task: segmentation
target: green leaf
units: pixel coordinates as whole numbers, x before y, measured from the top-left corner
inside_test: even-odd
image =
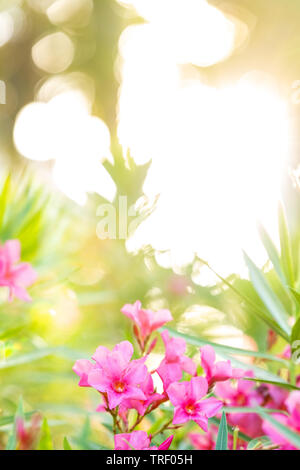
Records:
[[[264,228],[261,224],[259,224],[258,229],[261,240],[268,255],[270,260],[272,263],[277,274],[283,285],[286,285],[287,281],[284,273],[281,266],[280,257],[276,247],[273,242]]]
[[[264,411],[261,411],[261,416],[273,426],[279,433],[281,435],[284,437],[297,448],[300,449],[300,434],[294,432],[290,429],[281,423],[271,415],[270,415]]]
[[[247,446],[247,450],[255,450],[258,448],[266,447],[272,445],[272,442],[268,436],[261,436],[250,441]]]
[[[197,258],[200,262],[208,267],[221,281],[235,293],[238,297],[250,307],[254,315],[262,321],[270,328],[287,341],[289,342],[290,339],[288,334],[281,328],[278,325],[270,316],[269,314],[262,309],[259,305],[246,295],[221,276],[205,261],[198,257]]]
[[[72,448],[69,443],[67,437],[64,437],[63,444],[63,449],[66,450],[72,450]]]
[[[300,293],[296,291],[296,290],[289,286],[289,289],[290,291],[293,295],[298,305],[299,307],[300,305]]]
[[[14,337],[16,336],[27,327],[31,324],[28,323],[24,323],[20,325],[0,330],[0,340],[6,340],[12,337]]]
[[[257,382],[261,382],[278,386],[289,390],[293,390],[300,391],[300,388],[295,385],[292,384],[284,381],[279,381],[255,378],[251,377],[243,377],[244,380],[252,381]],[[278,376],[277,379],[279,378]]]
[[[284,208],[280,203],[279,208],[279,230],[281,250],[281,262],[285,275],[288,280],[288,284],[292,287],[294,287],[294,271],[292,253],[292,247],[286,218]]]
[[[216,450],[228,450],[227,444],[228,438],[228,431],[227,426],[226,415],[224,411],[223,411],[218,433],[216,444]]]
[[[246,442],[250,442],[251,441],[251,437],[248,436],[240,431],[239,432],[239,439],[240,439]],[[209,419],[209,422],[215,425],[219,426],[220,424],[220,419],[216,418],[217,417],[213,417]],[[228,425],[227,426],[229,434],[233,435],[235,427],[234,429],[232,426]]]
[[[32,351],[22,354],[10,357],[4,361],[0,362],[0,370],[21,365],[27,364],[40,359],[53,355],[74,361],[72,360],[88,357],[85,353],[78,352],[66,347],[55,347],[53,348],[44,348],[36,349]]]
[[[245,261],[248,267],[249,272],[251,280],[255,289],[257,293],[268,310],[272,317],[281,329],[289,336],[290,334],[290,328],[287,322],[285,309],[284,308],[274,292],[263,274],[256,266],[248,256],[244,252]]]
[[[223,410],[226,413],[247,413],[245,414],[254,413],[258,414],[267,413],[278,413],[286,415],[288,415],[287,411],[274,409],[265,408],[257,406],[258,407],[224,407]]]
[[[292,329],[291,338],[291,342],[292,354],[298,350],[299,350],[300,342],[300,318],[298,318]]]
[[[38,450],[53,450],[53,446],[50,429],[46,418],[44,418],[41,429],[41,436],[40,441],[38,446]]]
[[[284,364],[286,367],[290,363],[286,360],[278,357],[274,355],[263,352],[249,350],[233,347],[227,345],[223,345],[209,341],[204,338],[194,337],[177,331],[171,328],[167,327],[162,329],[168,330],[172,336],[179,337],[185,339],[189,344],[201,347],[205,345],[211,345],[215,350],[218,354],[234,355],[254,357],[258,357],[259,358],[277,362]]]

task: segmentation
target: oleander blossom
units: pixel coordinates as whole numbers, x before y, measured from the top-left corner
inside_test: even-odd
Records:
[[[143,350],[146,343],[152,333],[159,328],[168,322],[173,320],[173,318],[170,311],[166,309],[161,309],[155,312],[151,310],[143,309],[142,310],[141,303],[138,299],[134,304],[127,304],[122,307],[121,312],[126,316],[132,320],[135,326],[135,333],[138,340]]]
[[[164,441],[163,443],[158,446],[151,446],[151,437],[144,431],[133,431],[130,433],[124,433],[116,434],[114,437],[115,446],[115,450],[168,450],[173,440],[173,436],[171,436]]]
[[[201,361],[201,365],[204,371],[208,384],[210,389],[216,382],[220,382],[235,378],[240,378],[244,375],[244,371],[241,369],[233,369],[230,361],[222,361],[216,362],[216,355],[214,350],[211,345],[206,345],[200,348]]]
[[[151,405],[154,406],[161,403],[167,399],[165,395],[163,394],[156,393],[154,387],[152,376],[148,373],[145,381],[141,384],[140,388],[144,394],[146,398],[143,400],[132,399],[132,398],[124,400],[121,404],[119,408],[119,413],[123,420],[123,421],[127,421],[126,414],[129,409],[133,409],[137,410],[138,414],[142,417],[146,411]]]
[[[174,382],[180,381],[182,377],[182,372],[184,371],[191,375],[196,375],[196,365],[193,360],[188,357],[184,355],[186,351],[186,343],[184,339],[171,337],[169,336],[169,332],[165,330],[161,334],[165,347],[165,356],[157,369],[157,372],[162,380],[164,385],[164,388],[166,391],[170,384]]]
[[[234,407],[252,407],[261,406],[263,402],[263,398],[252,381],[242,379],[238,379],[236,384],[232,384],[230,381],[217,383],[215,389],[215,394],[222,399],[227,406]],[[241,431],[254,438],[262,434],[262,430],[261,426],[262,424],[262,419],[255,413],[229,413],[227,416],[229,424],[234,426],[238,426]],[[252,371],[245,372],[245,376],[249,377],[253,377]]]
[[[12,301],[14,297],[27,302],[32,301],[26,289],[35,282],[37,275],[29,263],[19,263],[21,251],[21,246],[19,240],[9,240],[0,247],[0,286],[7,287],[9,290],[9,301]]]
[[[222,402],[212,397],[203,400],[208,391],[208,384],[206,379],[202,377],[193,377],[189,382],[175,382],[170,385],[167,390],[168,397],[175,408],[173,422],[174,425],[178,425],[183,424],[190,420],[196,422],[206,433],[208,429],[208,419],[214,416],[219,412],[223,405]]]
[[[147,398],[141,388],[141,384],[147,379],[148,373],[147,369],[144,363],[146,358],[131,360],[133,353],[133,347],[131,343],[127,341],[123,341],[115,346],[112,351],[103,346],[99,346],[92,358],[96,364],[89,365],[85,362],[77,361],[72,369],[80,376],[80,380],[79,384],[83,386],[90,386],[102,393],[107,400],[107,404],[110,409],[114,409],[124,401],[129,399],[138,400],[146,400]]]

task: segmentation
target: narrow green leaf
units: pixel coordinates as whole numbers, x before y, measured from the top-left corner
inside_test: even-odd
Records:
[[[261,411],[261,416],[273,426],[279,433],[281,435],[284,437],[297,448],[300,449],[300,434],[294,432],[289,428],[284,425],[276,419],[271,415],[270,415],[264,411]]]
[[[290,383],[283,381],[274,380],[262,379],[250,377],[243,377],[244,380],[252,381],[256,382],[260,382],[264,383],[271,384],[290,390],[300,391],[300,388]],[[279,379],[279,377],[276,378]]]
[[[300,318],[298,318],[298,319],[295,323],[292,329],[291,338],[291,342],[298,340],[300,340]]]
[[[239,432],[239,439],[240,439],[246,442],[250,442],[251,441],[251,437],[248,436],[240,431]],[[221,425],[220,424],[220,419],[216,418],[217,417],[213,417],[209,419],[209,422],[217,426]],[[228,431],[229,434],[233,436],[234,432],[234,427],[227,425]]]
[[[288,284],[292,287],[294,287],[294,271],[292,253],[292,247],[286,217],[284,209],[280,203],[279,208],[279,230],[281,250],[281,262],[285,275],[288,280]]]
[[[268,255],[270,260],[271,261],[278,276],[284,286],[287,284],[286,278],[281,266],[280,257],[276,247],[273,242],[269,236],[269,235],[261,224],[259,224],[258,229],[261,240]]]
[[[293,295],[298,305],[299,307],[300,305],[300,293],[296,291],[296,290],[289,286],[289,289],[290,291]]]
[[[0,370],[27,364],[40,359],[53,355],[67,359],[72,360],[72,361],[81,358],[89,357],[84,353],[70,349],[66,347],[55,347],[53,348],[46,348],[36,349],[32,351],[22,354],[10,357],[5,360],[0,362]]]
[[[63,449],[66,450],[72,450],[72,448],[69,443],[67,437],[64,437],[63,444]]]
[[[272,317],[275,321],[285,333],[289,336],[290,334],[290,328],[287,323],[286,314],[285,310],[280,301],[270,286],[268,282],[263,274],[256,266],[248,256],[244,252],[245,261],[247,265],[252,283],[257,293],[268,310]]]
[[[227,345],[223,345],[209,341],[204,338],[191,336],[177,331],[171,328],[167,327],[162,329],[168,330],[172,336],[179,337],[185,339],[189,344],[201,347],[205,345],[211,345],[215,350],[218,354],[222,355],[222,353],[234,355],[254,357],[257,357],[262,359],[266,359],[270,361],[279,362],[288,367],[289,361],[278,357],[274,355],[263,352],[247,350],[245,349],[233,347]]]
[[[282,410],[265,408],[257,406],[258,407],[224,407],[223,410],[226,413],[247,413],[245,414],[254,413],[258,414],[267,413],[277,413],[287,415],[289,414],[286,411]]]
[[[227,426],[226,415],[224,411],[223,411],[218,433],[216,444],[216,450],[228,450],[227,444],[228,438],[228,431]]]
[[[41,436],[40,441],[38,446],[38,450],[53,450],[53,446],[50,429],[46,418],[44,418],[41,429]]]
[[[207,262],[198,257],[197,258],[200,262],[208,267],[219,279],[237,295],[240,299],[248,305],[255,316],[261,320],[270,328],[280,336],[284,339],[289,342],[290,339],[288,334],[281,328],[279,326],[270,316],[267,312],[266,312],[250,298],[236,288],[229,282],[224,278],[217,273]]]

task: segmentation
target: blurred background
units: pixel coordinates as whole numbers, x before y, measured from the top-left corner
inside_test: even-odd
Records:
[[[291,0],[0,0],[0,155],[2,188],[0,202],[1,242],[13,238],[21,239],[23,259],[31,262],[39,274],[39,281],[31,288],[32,304],[24,306],[16,301],[8,306],[3,295],[0,306],[0,338],[3,342],[6,361],[0,365],[0,410],[12,413],[21,394],[28,409],[39,409],[49,417],[56,446],[60,447],[63,435],[74,432],[89,412],[96,439],[105,432],[95,411],[98,397],[93,392],[77,388],[77,379],[70,369],[75,358],[89,356],[100,343],[110,346],[130,335],[130,326],[120,313],[122,305],[139,299],[149,308],[170,308],[176,328],[227,344],[250,349],[267,349],[266,328],[250,316],[246,307],[221,286],[215,272],[255,295],[247,276],[242,250],[246,251],[260,267],[266,266],[268,258],[259,239],[258,222],[278,244],[277,215],[278,201],[284,201],[293,241],[297,245],[299,232],[299,209],[300,43],[300,2]],[[107,239],[101,236],[101,219],[112,208],[116,217],[116,235]],[[133,229],[121,237],[120,230],[124,195]]]

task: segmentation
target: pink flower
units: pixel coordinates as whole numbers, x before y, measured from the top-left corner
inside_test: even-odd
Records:
[[[289,394],[289,395],[285,402],[287,409],[291,416],[290,415],[289,421],[293,428],[299,432],[300,432],[300,392],[298,391],[294,391]]]
[[[206,345],[200,348],[201,358],[201,364],[206,376],[208,383],[209,388],[215,384],[216,382],[225,381],[232,378],[239,378],[244,375],[244,371],[241,369],[233,369],[229,360],[225,361],[215,362],[216,358],[215,351],[210,345]]]
[[[155,450],[153,449],[162,450],[167,450],[170,446],[174,436],[171,436],[167,439],[158,447],[154,446],[150,446],[151,439],[145,431],[132,431],[134,432],[118,434],[114,436],[115,446],[115,450]]]
[[[33,450],[37,441],[40,432],[40,428],[41,416],[38,414],[34,414],[31,420],[30,426],[26,427],[23,418],[19,417],[16,418],[16,431],[17,449],[22,450]]]
[[[217,426],[211,425],[207,433],[203,434],[197,433],[193,433],[187,434],[194,448],[198,450],[214,450],[218,434],[218,430]],[[244,450],[247,444],[240,439],[237,439],[236,448],[238,450]],[[233,448],[233,436],[230,434],[228,434],[228,448],[232,450]]]
[[[224,382],[216,384],[215,393],[216,395],[224,400],[225,404],[231,407],[254,407],[262,404],[263,399],[251,381],[240,379],[235,386],[229,382]],[[261,428],[262,420],[256,413],[229,413],[227,416],[229,424],[238,426],[240,430],[251,437],[256,437],[260,435],[262,430]],[[253,372],[249,371],[245,373],[249,377],[253,376]]]
[[[140,388],[145,395],[145,399],[143,400],[130,399],[124,400],[120,406],[119,413],[125,421],[126,412],[130,409],[136,409],[139,415],[143,416],[148,408],[152,404],[156,402],[162,403],[161,402],[166,400],[166,396],[156,393],[154,389],[153,380],[150,374],[148,374],[145,380],[141,385]]]
[[[10,240],[0,247],[0,286],[8,287],[9,291],[9,302],[15,297],[25,301],[31,301],[31,297],[28,294],[25,288],[28,287],[35,282],[37,275],[29,263],[21,263],[17,264],[20,259],[20,253],[21,249],[19,240]]]
[[[156,312],[150,310],[142,309],[141,306],[141,302],[137,300],[134,304],[127,304],[122,307],[121,312],[133,321],[137,329],[137,337],[143,349],[151,333],[159,328],[169,321],[173,320],[172,316],[169,310],[163,309],[159,310]]]
[[[123,341],[115,346],[112,351],[100,345],[92,358],[97,362],[88,372],[86,364],[83,368],[84,370],[80,379],[103,394],[106,394],[109,408],[113,409],[119,405],[125,400],[131,399],[138,400],[146,400],[146,397],[141,388],[141,384],[147,379],[148,371],[144,364],[145,358],[130,361],[133,353],[133,346],[127,341]],[[82,363],[78,365],[78,361],[75,365],[75,372],[80,370]],[[87,377],[85,374],[87,371]]]
[[[171,402],[175,407],[175,411],[173,421],[173,425],[182,424],[190,420],[195,421],[205,432],[209,428],[207,427],[208,419],[216,415],[223,405],[222,402],[214,398],[201,399],[207,394],[208,386],[206,379],[202,377],[194,377],[188,382],[184,382],[180,383],[176,382],[172,383],[167,389],[167,393]]]
[[[218,434],[214,434],[211,430],[208,430],[208,432],[204,434],[196,433],[190,433],[188,436],[194,448],[198,450],[213,450],[215,449],[215,445],[216,435]]]
[[[75,362],[75,364],[72,369],[80,378],[80,380],[78,384],[80,386],[86,387],[90,387],[90,385],[88,382],[88,376],[89,372],[95,368],[96,368],[96,364],[91,363],[89,360],[84,359],[80,359]]]
[[[158,368],[157,372],[161,378],[164,384],[164,389],[166,390],[172,382],[180,381],[182,377],[182,371],[186,371],[190,375],[196,375],[196,366],[194,362],[188,357],[184,356],[186,349],[186,344],[183,338],[176,338],[170,337],[168,331],[163,331],[161,335],[165,345],[165,356]]]

